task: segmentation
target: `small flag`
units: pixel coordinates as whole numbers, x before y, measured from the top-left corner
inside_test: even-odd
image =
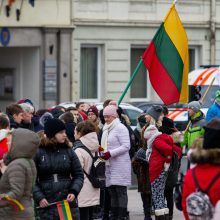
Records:
[[[70,209],[69,204],[67,200],[63,200],[63,201],[56,202],[57,207],[60,219],[61,220],[72,220],[72,215]]]
[[[168,13],[164,21],[160,26],[156,34],[148,47],[145,51],[142,58],[145,65],[149,72],[149,77],[152,85],[154,89],[166,105],[178,102],[188,102],[188,70],[189,66],[188,53],[188,41],[186,33],[177,12],[174,3]]]
[[[18,201],[9,197],[10,196],[6,196],[2,198],[2,200],[7,201],[13,206],[15,210],[19,212],[19,211],[23,211],[24,210],[24,206]]]

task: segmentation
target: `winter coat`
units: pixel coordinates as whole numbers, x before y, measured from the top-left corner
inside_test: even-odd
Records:
[[[3,129],[1,129],[0,132],[0,160],[3,159],[3,155],[8,152],[8,141],[7,134],[8,134],[7,130]]]
[[[207,123],[206,122],[204,118],[204,115],[200,110],[194,117],[190,119],[191,123],[190,127],[189,128],[185,133],[184,136],[184,140],[182,144],[183,145],[187,145],[189,149],[194,141],[194,140],[201,136],[203,136],[204,132],[203,126]]]
[[[65,123],[66,129],[66,133],[69,140],[73,143],[75,142],[74,132],[76,124],[74,122],[72,123]]]
[[[131,184],[131,163],[129,154],[130,144],[130,139],[128,130],[119,120],[117,124],[110,132],[109,131],[107,142],[107,151],[109,151],[111,155],[111,156],[106,164],[106,169],[105,173],[106,179],[106,186],[108,187],[112,185],[127,186]]]
[[[37,180],[33,192],[34,199],[37,206],[39,206],[39,202],[45,197],[49,203],[65,200],[68,194],[73,194],[77,197],[83,185],[83,171],[78,158],[74,151],[71,148],[71,147],[64,143],[62,144],[58,143],[54,145],[41,145],[37,153],[34,158],[37,170]],[[59,219],[58,212],[55,204],[46,208],[38,209],[38,214],[42,220],[51,220],[49,219],[57,220]],[[72,215],[74,215],[74,210],[77,206],[76,200],[72,201],[74,202],[69,203]]]
[[[35,219],[34,214],[34,210],[32,206],[32,191],[33,187],[36,177],[36,170],[34,162],[31,158],[35,155],[40,141],[38,135],[26,129],[19,128],[13,131],[12,136],[11,148],[10,149],[7,156],[8,161],[4,161],[8,166],[0,181],[0,193],[6,193],[10,198],[15,199],[21,203],[24,207],[24,211],[17,212],[12,206],[5,202],[2,205],[2,201],[0,201],[0,219],[3,220],[7,219],[14,220],[30,220]]]
[[[201,189],[205,190],[212,180],[220,171],[220,149],[212,149],[210,150],[198,150],[192,153],[191,155],[191,159],[193,163],[197,163],[196,168],[195,166],[196,177],[198,181],[201,188]],[[186,198],[192,193],[196,191],[196,186],[192,176],[192,169],[189,169],[184,179],[183,191],[182,196],[182,206],[184,215],[186,220],[190,220],[189,219],[186,209]],[[213,206],[217,205],[216,204],[220,199],[220,177],[214,184],[211,188],[208,195]]]
[[[164,164],[166,163],[170,163],[172,159],[172,153],[174,144],[173,141],[172,137],[166,134],[162,134],[158,136],[157,136],[153,142],[152,145],[152,152],[149,161],[149,175],[151,184],[156,179],[156,177],[157,179],[164,169]]]
[[[132,164],[133,170],[137,177],[138,185],[138,191],[142,193],[151,193],[150,183],[149,178],[149,165],[147,160],[146,159],[146,148],[145,150],[143,146],[142,148],[139,148],[139,149],[136,153],[133,159],[132,160]]]
[[[214,118],[220,118],[220,105],[216,102],[212,104],[209,108],[206,116],[206,120],[207,122]]]
[[[85,207],[94,206],[99,204],[100,196],[100,189],[96,188],[94,188],[89,180],[85,174],[84,175],[84,182],[83,187],[79,194],[78,199],[78,204],[80,208]],[[79,141],[89,149],[94,156],[95,156],[95,152],[97,152],[99,147],[99,144],[96,131],[91,133],[89,133],[86,135],[81,137]],[[90,155],[84,149],[80,148],[76,148],[75,151],[80,161],[81,165],[85,172],[89,174],[92,164],[93,161]]]

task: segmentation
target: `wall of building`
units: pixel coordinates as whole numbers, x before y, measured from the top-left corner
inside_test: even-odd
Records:
[[[17,0],[12,4],[9,17],[7,17],[5,11],[5,7],[8,1],[4,1],[0,10],[1,11],[0,16],[0,22],[1,26],[14,27],[28,27],[51,26],[69,26],[71,23],[71,0],[36,0],[33,8],[30,4],[28,0],[23,1],[23,4],[21,8],[21,0]],[[16,9],[21,9],[20,21],[16,21]]]
[[[72,19],[73,23],[76,27],[73,36],[73,58],[72,75],[73,79],[72,90],[72,94],[73,100],[79,100],[80,70],[80,45],[84,44],[93,45],[100,45],[103,51],[102,56],[103,61],[102,66],[101,80],[99,100],[103,101],[104,99],[109,98],[118,99],[125,87],[130,77],[130,50],[133,45],[145,47],[150,42],[159,26],[163,20],[171,5],[171,1],[165,0],[117,0],[112,1],[102,0],[95,0],[91,1],[87,0],[73,0],[73,10]],[[210,47],[210,0],[187,0],[183,1],[178,1],[177,8],[180,17],[183,23],[187,33],[189,42],[189,47],[195,49],[196,57],[195,68],[202,64],[210,64],[211,60]],[[216,15],[217,32],[216,37],[216,63],[219,63],[220,56],[219,28],[220,18],[217,12]],[[144,100],[157,100],[158,96],[154,93],[153,89],[150,89],[150,95]],[[124,101],[131,101],[129,91],[125,96]],[[216,12],[220,6],[220,2],[216,1]],[[151,88],[149,83],[147,87]]]

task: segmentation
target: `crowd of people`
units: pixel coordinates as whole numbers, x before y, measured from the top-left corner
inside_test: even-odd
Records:
[[[42,109],[36,110],[31,100],[23,99],[14,104],[7,105],[5,112],[0,112],[0,219],[23,219],[56,220],[60,219],[60,213],[57,204],[63,201],[67,201],[69,214],[74,220],[92,220],[98,218],[104,220],[129,220],[128,200],[127,187],[131,185],[131,175],[132,169],[137,178],[138,186],[143,205],[144,220],[151,220],[154,214],[156,220],[172,220],[174,207],[174,190],[179,180],[179,170],[181,165],[182,151],[183,146],[187,148],[188,170],[185,175],[180,194],[181,206],[185,219],[196,220],[220,219],[219,213],[220,199],[220,91],[216,91],[216,102],[210,107],[206,119],[201,110],[201,102],[193,101],[188,104],[188,111],[190,123],[184,133],[177,130],[173,121],[167,117],[168,111],[167,106],[153,105],[144,113],[137,118],[137,125],[135,129],[131,129],[129,119],[118,105],[116,101],[108,99],[103,104],[103,109],[99,111],[96,106],[81,102],[74,107],[65,108],[60,106],[49,109]],[[100,185],[93,181],[99,181],[92,170],[96,168],[98,161],[104,164],[104,184]],[[19,211],[12,205],[13,201],[19,207],[24,209]]]

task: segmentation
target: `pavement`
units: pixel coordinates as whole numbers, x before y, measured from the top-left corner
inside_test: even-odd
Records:
[[[130,220],[144,220],[144,217],[142,203],[140,195],[137,191],[136,189],[128,190],[128,209],[130,213]],[[184,220],[184,218],[182,212],[181,212],[176,209],[174,211],[174,215],[173,220]],[[154,219],[154,217],[151,218]]]

